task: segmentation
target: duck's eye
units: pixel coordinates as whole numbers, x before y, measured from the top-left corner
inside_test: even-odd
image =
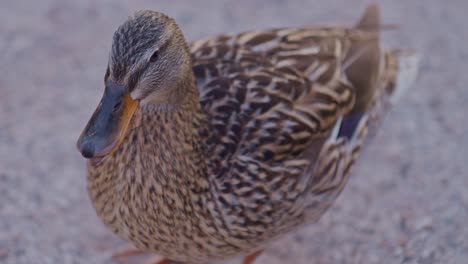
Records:
[[[157,61],[157,60],[159,56],[159,50],[155,50],[151,56],[150,58],[150,62],[152,63],[156,61]]]

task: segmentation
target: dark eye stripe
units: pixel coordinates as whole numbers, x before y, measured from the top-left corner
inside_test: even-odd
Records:
[[[148,67],[150,65],[146,64],[142,67],[137,70],[130,76],[129,77],[128,82],[129,90],[132,91],[133,91],[135,87],[138,82],[141,75]]]

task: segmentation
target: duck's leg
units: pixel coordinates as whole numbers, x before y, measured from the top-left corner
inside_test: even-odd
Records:
[[[245,257],[244,258],[242,262],[242,264],[253,264],[257,257],[260,256],[263,252],[263,250],[259,250]]]

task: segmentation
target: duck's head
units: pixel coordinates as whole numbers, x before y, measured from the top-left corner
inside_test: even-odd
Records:
[[[186,87],[193,81],[190,77],[192,71],[189,50],[182,33],[174,20],[161,13],[150,11],[138,11],[118,28],[114,34],[109,60],[104,79],[105,87],[104,94],[98,106],[77,142],[78,149],[85,158],[101,158],[109,154],[119,146],[126,133],[133,115],[142,107],[149,105],[167,107],[176,106],[184,101],[186,94]]]

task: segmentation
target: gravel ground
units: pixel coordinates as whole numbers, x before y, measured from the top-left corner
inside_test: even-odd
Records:
[[[361,13],[368,0],[314,0],[284,1],[278,0],[196,1],[52,0],[2,0],[0,4],[0,263],[11,264],[90,263],[114,263],[109,258],[112,250],[124,244],[104,227],[94,213],[85,190],[85,164],[75,147],[75,141],[98,102],[103,89],[103,76],[112,34],[116,27],[134,10],[146,8],[162,11],[176,18],[188,38],[193,39],[221,32],[322,23],[353,23]],[[349,184],[334,206],[319,222],[279,241],[259,259],[259,263],[467,263],[468,255],[468,125],[467,105],[468,97],[466,66],[468,35],[466,28],[468,4],[467,0],[381,0],[384,22],[401,24],[401,30],[384,32],[386,46],[415,47],[422,55],[421,74],[416,84],[387,117],[378,135],[365,152]]]

